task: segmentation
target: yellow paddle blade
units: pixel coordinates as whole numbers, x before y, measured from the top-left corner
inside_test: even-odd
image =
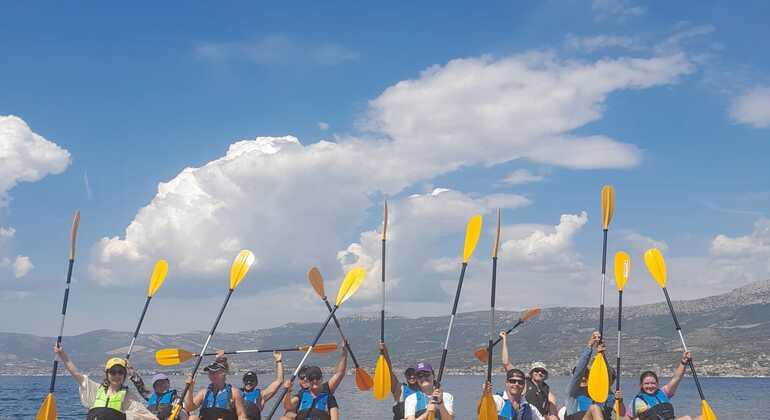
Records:
[[[56,420],[57,418],[56,401],[53,393],[48,393],[47,397],[39,409],[36,416],[36,420]]]
[[[308,273],[308,278],[312,287],[321,298],[325,298],[324,284],[323,286],[324,281],[319,269],[316,267],[312,267]]]
[[[373,394],[375,399],[380,400],[386,399],[391,392],[391,372],[390,367],[385,359],[384,355],[380,354],[377,360],[374,375],[374,379]]]
[[[615,254],[614,265],[614,271],[617,289],[621,292],[623,290],[625,285],[628,280],[630,269],[630,256],[626,252],[620,251]]]
[[[717,417],[706,400],[702,400],[701,402],[702,410],[702,420],[717,420]]]
[[[479,238],[482,225],[482,219],[481,215],[474,215],[469,221],[466,228],[466,234],[465,239],[463,259],[463,263],[467,263],[471,257]]]
[[[496,258],[498,254],[500,236],[501,222],[501,213],[500,209],[497,209],[497,226],[495,239],[493,247],[492,258]]]
[[[474,353],[474,354],[481,362],[486,363],[488,362],[488,348],[486,347],[479,347]]]
[[[164,348],[166,349],[161,349],[156,352],[155,357],[158,364],[164,366],[170,366],[177,365],[191,359],[195,356],[194,354],[189,352],[182,349],[168,348]]]
[[[590,370],[588,380],[588,394],[594,402],[603,403],[607,400],[609,391],[609,378],[608,369],[603,356],[600,352],[595,358]]]
[[[168,271],[168,264],[166,260],[162,259],[157,261],[152,274],[148,288],[148,297],[152,297],[154,295],[164,282]]]
[[[386,200],[384,204],[383,225],[381,239],[386,240],[387,229],[388,225],[388,209],[387,202]]]
[[[366,391],[372,388],[373,384],[373,380],[369,374],[362,368],[355,368],[355,381],[358,388],[362,391]]]
[[[230,289],[235,289],[245,276],[256,259],[254,255],[250,250],[241,250],[235,259],[231,267],[230,280]]]
[[[173,408],[169,417],[167,418],[170,420],[176,420],[179,413],[180,413],[182,406],[181,408],[181,404],[177,404],[179,403],[173,405]]]
[[[519,319],[523,322],[524,322],[534,317],[539,315],[541,313],[541,309],[539,308],[533,308],[527,310],[523,312]]]
[[[494,399],[490,393],[484,392],[479,402],[478,407],[478,420],[498,420],[498,416],[497,407],[495,403]]]
[[[80,212],[81,211],[77,210],[74,217],[71,229],[70,245],[70,252],[69,259],[74,261],[76,252],[76,242],[77,236],[80,220]]]
[[[335,305],[339,306],[354,294],[358,290],[366,276],[366,270],[362,268],[357,267],[350,270],[345,277],[339,289]]]
[[[603,230],[607,230],[614,213],[615,201],[615,193],[614,188],[610,185],[604,185],[601,191],[602,221]]]
[[[645,251],[644,258],[645,264],[652,277],[662,287],[666,287],[666,267],[664,259],[660,251],[656,248],[652,248]]]

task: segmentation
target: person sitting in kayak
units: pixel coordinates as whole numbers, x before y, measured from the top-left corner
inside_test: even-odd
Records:
[[[439,388],[434,388],[434,372],[431,365],[426,362],[421,362],[416,365],[415,370],[416,376],[420,390],[410,395],[404,401],[405,420],[426,420],[432,411],[435,419],[448,420],[454,420],[453,403],[453,397],[450,393],[444,392]]]
[[[596,403],[589,397],[587,392],[589,371],[588,366],[593,351],[596,350],[597,357],[602,357],[601,353],[605,352],[605,347],[598,332],[593,332],[573,371],[573,375],[567,387],[567,402],[565,409],[564,420],[611,420],[615,399],[622,400],[622,394],[620,390],[613,392],[610,389],[606,403]],[[611,368],[608,368],[610,375],[610,387],[614,381],[614,374]],[[625,416],[625,407],[621,404],[619,409],[621,417]]]
[[[540,414],[547,420],[558,420],[557,409],[557,401],[556,397],[550,390],[549,385],[545,382],[548,377],[548,373],[545,366],[542,362],[535,362],[531,367],[527,380],[525,395],[526,401],[531,405],[537,408]],[[507,342],[507,332],[503,330],[500,334],[502,347],[501,354],[503,366],[506,373],[515,367],[510,363]]]
[[[152,391],[147,390],[142,377],[135,369],[129,366],[128,371],[129,378],[134,385],[139,395],[145,399],[149,411],[157,416],[159,420],[166,420],[170,415],[173,406],[172,404],[177,397],[177,390],[170,388],[170,381],[167,375],[160,373],[153,376],[152,381]],[[180,420],[188,420],[188,415],[184,409],[176,416]]]
[[[393,369],[387,346],[383,343],[379,343],[380,348],[383,352],[387,364],[391,367],[390,371],[391,375],[391,393],[394,399],[393,412],[394,415],[393,420],[403,420],[405,415],[404,412],[404,402],[407,397],[415,392],[419,391],[415,369],[411,366],[405,370],[404,375],[406,382],[400,383]]]
[[[228,369],[226,357],[218,357],[215,361],[203,369],[208,375],[210,383],[207,388],[194,393],[195,378],[188,376],[187,381],[191,390],[185,395],[184,408],[191,412],[200,408],[198,416],[201,420],[247,420],[242,394],[239,390],[226,382],[226,376]]]
[[[246,417],[250,420],[261,420],[261,412],[266,403],[273,397],[280,387],[284,377],[282,358],[281,352],[273,352],[273,356],[276,364],[276,378],[268,387],[263,390],[257,387],[258,383],[258,378],[256,372],[252,371],[248,371],[243,377],[243,388],[240,389],[244,399]]]
[[[129,391],[124,384],[127,373],[127,360],[119,358],[112,358],[107,361],[105,367],[105,377],[101,384],[92,380],[86,375],[81,373],[65,352],[61,344],[56,344],[53,348],[54,355],[64,364],[66,369],[79,386],[80,399],[83,406],[89,409],[86,419],[91,420],[95,419],[106,420],[153,420],[157,418],[148,411],[143,402],[142,398]]]
[[[635,419],[646,420],[701,420],[700,416],[696,417],[686,416],[676,417],[674,413],[674,408],[671,401],[685,373],[685,369],[691,358],[691,352],[684,352],[678,364],[675,369],[674,374],[670,381],[660,389],[658,386],[658,377],[654,372],[650,371],[643,372],[640,377],[640,393],[636,395],[630,403],[626,412],[626,419],[631,420]]]
[[[492,394],[497,408],[498,419],[503,420],[544,420],[544,418],[535,406],[528,402],[523,394],[526,384],[526,380],[524,372],[518,369],[513,368],[506,371],[506,380],[505,391],[501,393],[493,394],[491,382],[486,382],[482,391]]]
[[[284,400],[284,406],[287,410],[287,414],[281,419],[314,420],[339,420],[339,408],[333,394],[344,378],[347,370],[347,358],[348,352],[347,343],[342,343],[340,357],[335,368],[335,373],[327,382],[323,382],[323,374],[319,366],[309,366],[304,372],[305,380],[300,379],[301,388],[298,394],[288,397],[288,393]],[[288,380],[285,386],[290,388],[291,384]],[[302,386],[303,381],[307,383],[307,387]]]

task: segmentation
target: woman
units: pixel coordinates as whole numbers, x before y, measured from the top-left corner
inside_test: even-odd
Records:
[[[674,408],[670,401],[673,397],[685,373],[685,368],[691,359],[691,352],[684,352],[671,380],[661,388],[658,387],[658,377],[654,372],[650,371],[643,372],[640,377],[640,391],[629,404],[627,412],[626,419],[631,420],[635,419],[646,420],[701,420],[700,416],[694,418],[690,416],[675,417]]]
[[[248,371],[243,377],[243,387],[241,391],[244,399],[244,403],[248,420],[261,420],[261,412],[266,403],[275,395],[281,385],[284,375],[282,360],[282,356],[280,352],[273,352],[276,368],[276,378],[268,387],[263,390],[257,387],[258,383],[258,378],[256,372],[252,371]]]
[[[284,418],[292,418],[291,413],[296,413],[296,420],[339,420],[339,408],[334,397],[334,392],[344,379],[347,368],[347,356],[348,352],[347,343],[343,343],[340,353],[340,357],[335,368],[335,372],[328,382],[324,382],[321,369],[316,366],[310,366],[304,372],[305,379],[299,379],[307,384],[306,388],[301,389],[299,393],[284,401],[284,405],[291,408]]]
[[[91,420],[97,419],[102,420],[153,420],[157,418],[145,408],[143,399],[129,392],[124,384],[127,372],[127,363],[125,359],[117,358],[110,358],[105,365],[105,377],[101,384],[92,380],[86,375],[82,374],[64,351],[60,343],[52,347],[55,354],[63,364],[69,373],[78,384],[82,406],[89,409],[86,419]]]
[[[193,392],[195,381],[191,375],[187,380],[191,391],[185,395],[184,408],[190,412],[200,408],[199,416],[201,420],[247,420],[244,404],[241,392],[226,382],[227,367],[226,360],[218,359],[203,369],[208,375],[210,383],[206,389],[201,389],[193,397]]]

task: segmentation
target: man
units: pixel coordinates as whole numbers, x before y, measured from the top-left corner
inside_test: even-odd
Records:
[[[406,420],[427,420],[431,412],[435,419],[448,420],[454,420],[453,407],[453,398],[451,394],[442,391],[441,388],[434,388],[434,373],[431,365],[426,362],[421,362],[416,365],[415,370],[416,378],[420,389],[405,399],[404,405],[405,417]]]
[[[288,411],[281,419],[314,420],[339,420],[339,407],[333,394],[345,377],[347,366],[347,356],[348,352],[347,343],[342,343],[340,357],[335,368],[335,373],[327,382],[323,382],[323,374],[319,366],[309,366],[304,372],[304,380],[300,375],[300,390],[298,394],[291,396],[287,395],[284,399],[284,406]],[[288,380],[285,386],[290,388],[292,384]],[[303,388],[303,381],[307,386]]]
[[[548,377],[548,373],[545,366],[542,362],[536,362],[532,364],[527,381],[525,395],[527,402],[537,408],[539,412],[547,420],[558,420],[556,396],[550,390],[549,385],[545,382]],[[506,372],[514,368],[509,359],[507,340],[507,332],[503,330],[500,334],[502,341],[502,348],[501,352],[502,362]]]
[[[497,408],[498,418],[502,420],[544,420],[544,418],[537,409],[536,407],[527,402],[523,394],[525,387],[526,381],[524,373],[520,370],[515,368],[507,371],[506,376],[506,385],[504,393],[492,394]],[[492,384],[486,381],[483,392],[492,393]]]
[[[598,332],[593,332],[578,360],[567,388],[567,401],[564,420],[611,420],[615,398],[622,401],[622,392],[617,390],[614,394],[610,389],[606,403],[596,403],[589,397],[587,392],[589,371],[588,366],[592,354],[595,349],[598,357],[602,357],[605,347]],[[625,405],[619,404],[620,417],[625,416]],[[610,388],[614,380],[614,373],[610,368]]]
[[[390,371],[391,375],[391,392],[394,399],[393,411],[394,415],[393,420],[403,420],[405,415],[404,412],[404,401],[412,394],[419,391],[415,369],[411,366],[405,370],[404,375],[406,382],[400,383],[395,375],[387,347],[384,343],[380,343],[380,348],[383,352],[387,364],[391,367]]]
[[[276,368],[276,376],[274,380],[264,391],[257,387],[258,383],[258,378],[256,372],[252,371],[248,371],[243,377],[243,388],[241,388],[248,420],[261,420],[261,412],[266,403],[273,397],[279,388],[283,380],[284,374],[281,352],[273,352]]]
[[[233,387],[225,381],[228,369],[226,361],[215,361],[203,369],[208,375],[210,383],[206,389],[202,389],[193,395],[195,380],[192,376],[188,376],[187,382],[191,390],[185,396],[184,407],[189,413],[200,408],[199,416],[201,420],[247,420],[242,394],[239,389]]]

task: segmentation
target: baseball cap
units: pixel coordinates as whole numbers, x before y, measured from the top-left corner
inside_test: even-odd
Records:
[[[204,368],[205,373],[206,372],[218,372],[222,371],[223,372],[227,370],[226,366],[224,364],[215,361]]]
[[[242,378],[243,382],[247,382],[249,380],[254,381],[256,384],[257,380],[257,374],[253,371],[249,371],[245,373]]]
[[[169,380],[168,376],[162,373],[157,373],[159,374],[155,374],[152,378],[151,383],[153,386],[157,381],[164,380]]]
[[[420,362],[416,364],[415,368],[415,372],[417,373],[422,372],[426,372],[433,373],[433,369],[430,363],[426,362]]]

